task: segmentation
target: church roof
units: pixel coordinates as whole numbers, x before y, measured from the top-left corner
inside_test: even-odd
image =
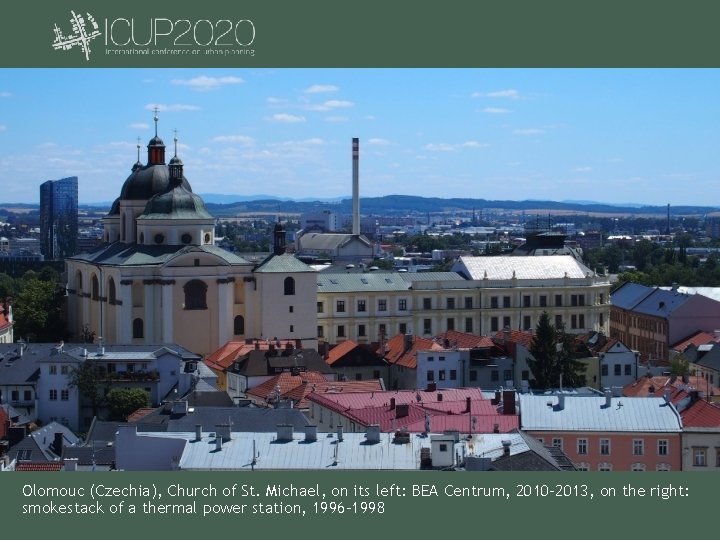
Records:
[[[315,270],[292,255],[286,253],[279,255],[272,255],[266,259],[255,268],[253,272],[270,273],[287,273],[310,272],[315,272]]]
[[[170,187],[170,180],[169,169],[166,164],[150,164],[136,170],[130,174],[123,185],[120,196],[120,200],[147,200],[158,194],[166,192]],[[183,176],[182,183],[182,187],[189,191],[193,191],[187,179]]]
[[[213,245],[189,246],[126,244],[116,242],[112,244],[102,246],[93,251],[73,256],[68,259],[84,261],[95,264],[102,264],[112,266],[162,266],[177,255],[194,252],[203,252],[217,256],[224,260],[228,265],[247,265],[252,263],[235,254]]]
[[[143,213],[137,219],[212,219],[212,217],[208,212],[201,197],[193,193],[181,185],[171,188],[163,193],[153,196],[148,202]]]

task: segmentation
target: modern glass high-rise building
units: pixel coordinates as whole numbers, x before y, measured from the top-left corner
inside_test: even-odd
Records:
[[[40,185],[40,213],[41,251],[47,260],[60,260],[72,255],[76,254],[76,245],[78,233],[78,177],[69,177],[64,179],[46,181]]]

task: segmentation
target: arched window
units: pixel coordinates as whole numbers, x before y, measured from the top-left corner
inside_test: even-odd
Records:
[[[99,282],[97,276],[93,273],[92,280],[92,299],[94,300],[98,300],[99,298]]]
[[[234,335],[242,335],[245,333],[244,324],[244,317],[240,315],[239,315],[234,318]]]
[[[207,309],[206,296],[208,287],[202,280],[191,280],[184,286],[185,300],[185,309],[190,310],[202,310]]]
[[[143,319],[139,318],[133,319],[133,339],[140,339],[144,338],[144,326]]]
[[[284,281],[284,294],[287,295],[294,295],[295,293],[295,282],[294,278],[290,277],[286,277]]]
[[[76,271],[76,293],[81,296],[83,289],[83,282],[82,275],[80,271]]]
[[[108,300],[110,304],[116,304],[117,300],[116,293],[116,289],[114,280],[111,276],[108,281]]]

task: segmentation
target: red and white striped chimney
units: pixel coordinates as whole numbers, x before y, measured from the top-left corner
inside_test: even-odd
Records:
[[[352,195],[353,199],[352,208],[352,235],[360,235],[360,212],[359,189],[359,138],[352,138]]]

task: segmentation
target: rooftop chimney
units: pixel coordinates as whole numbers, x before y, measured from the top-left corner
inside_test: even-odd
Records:
[[[466,408],[465,412],[468,412],[468,414],[471,410],[471,403],[472,401],[470,396],[466,397]]]
[[[196,424],[196,436],[195,440],[199,442],[202,438],[202,425],[200,424]]]
[[[291,441],[293,438],[294,429],[292,424],[277,424],[277,441]]]
[[[604,393],[605,397],[605,407],[611,407],[612,395],[612,391],[609,389],[605,389]]]
[[[231,423],[226,423],[224,424],[218,424],[215,426],[216,430],[216,436],[223,439],[225,441],[231,440]]]
[[[308,442],[312,442],[317,441],[317,426],[315,425],[306,425],[305,428],[305,441]]]
[[[63,450],[64,440],[64,436],[62,432],[54,432],[54,438],[52,450],[58,456],[62,456]]]
[[[375,424],[368,426],[366,434],[366,439],[368,443],[380,443],[380,425]]]
[[[359,195],[359,138],[352,138],[352,196],[353,200],[352,207],[352,235],[360,235],[360,218]]]
[[[396,406],[396,401],[394,397],[393,397],[391,398],[390,399],[390,410],[394,410]]]
[[[515,394],[515,390],[505,390],[502,392],[503,400],[503,414],[513,415],[516,414]]]
[[[409,414],[409,404],[398,404],[396,407],[396,414],[395,418],[400,418],[407,417]]]
[[[337,428],[337,438],[338,442],[342,442],[343,440],[343,429],[342,425],[338,425]]]
[[[565,395],[563,394],[558,394],[558,398],[557,409],[559,410],[563,410],[565,405]]]
[[[510,456],[511,442],[510,440],[502,440],[503,454],[503,456]]]

